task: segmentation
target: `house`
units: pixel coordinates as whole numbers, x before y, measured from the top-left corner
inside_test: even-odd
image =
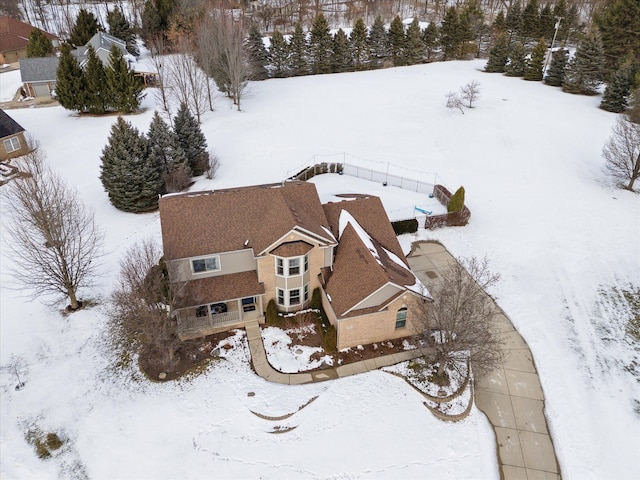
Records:
[[[8,16],[0,16],[0,65],[18,62],[19,59],[27,57],[27,45],[30,32],[36,27],[20,21]],[[55,49],[59,46],[59,38],[56,36],[47,32],[43,32],[52,42]]]
[[[4,161],[11,158],[23,155],[29,152],[29,147],[24,134],[25,130],[3,110],[0,108],[0,140],[2,144],[0,147],[0,160]]]
[[[87,53],[88,47],[91,45],[95,51],[97,56],[105,67],[108,67],[110,63],[109,60],[110,50],[114,45],[121,50],[123,55],[130,65],[134,58],[126,51],[126,42],[118,38],[104,32],[99,31],[89,40],[85,46],[79,47],[74,51],[74,53],[80,66],[84,68],[88,60]]]
[[[289,181],[283,183],[190,193],[164,195],[159,203],[164,253],[174,297],[173,314],[177,317],[179,335],[183,339],[195,338],[241,326],[255,320],[263,322],[267,303],[273,298],[281,312],[295,312],[308,306],[314,289],[320,289],[323,306],[331,323],[336,326],[338,349],[406,336],[412,333],[407,322],[412,303],[430,298],[425,288],[410,270],[379,198],[370,196],[360,196],[339,202],[321,204],[315,184],[299,181]]]
[[[59,57],[41,57],[39,58],[27,58],[19,60],[21,79],[26,95],[32,97],[51,97],[55,90],[55,86],[59,61]]]

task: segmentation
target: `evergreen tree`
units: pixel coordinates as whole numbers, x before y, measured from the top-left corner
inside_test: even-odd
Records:
[[[291,69],[290,60],[289,45],[279,30],[275,29],[271,38],[270,42],[269,57],[269,61],[273,69],[273,77],[280,78],[289,76]]]
[[[559,37],[564,45],[570,40],[574,40],[580,32],[580,18],[578,8],[576,3],[572,3],[570,7],[567,10],[565,17],[560,26]]]
[[[194,176],[202,175],[205,171],[208,165],[207,143],[198,123],[189,110],[186,104],[182,103],[176,115],[173,127],[178,140],[178,144],[186,154],[189,165]]]
[[[164,121],[156,110],[154,114],[147,137],[149,160],[161,174],[164,181],[164,192],[171,192],[180,191],[187,187],[191,174],[189,164],[185,153],[179,144],[177,136]]]
[[[540,13],[539,26],[539,30],[540,36],[550,43],[553,39],[555,31],[555,20],[550,4],[546,3],[542,9]]]
[[[557,17],[561,17],[563,20],[566,19],[567,13],[567,7],[566,0],[558,0],[555,4],[553,10],[553,15],[554,19]],[[555,28],[555,24],[554,22],[554,26]]]
[[[504,12],[501,10],[497,15],[494,20],[491,27],[494,35],[498,35],[502,33],[507,33],[507,27]]]
[[[452,6],[447,9],[447,10],[440,28],[440,41],[443,52],[443,60],[450,60],[457,57],[459,48],[461,42],[460,35],[460,20],[456,8]]]
[[[71,31],[70,38],[72,45],[77,46],[83,46],[98,32],[99,26],[97,20],[94,15],[83,8],[81,8],[76,19],[76,21]]]
[[[41,30],[34,28],[29,34],[27,46],[27,58],[41,57],[45,57],[49,55],[53,52],[53,45],[51,41]]]
[[[526,60],[524,76],[524,80],[537,81],[543,81],[543,75],[544,61],[547,48],[545,41],[541,38],[532,51],[529,59]]]
[[[499,35],[493,47],[491,48],[488,61],[485,67],[485,72],[494,73],[503,73],[505,70],[505,66],[509,57],[508,40],[506,34],[504,33]]]
[[[564,74],[568,60],[569,54],[567,50],[563,49],[553,51],[552,55],[551,62],[545,76],[544,81],[545,84],[553,86],[562,86],[564,79]]]
[[[134,31],[130,24],[120,9],[116,5],[115,9],[107,13],[107,21],[109,28],[109,34],[125,42],[127,52],[138,57],[139,52]]]
[[[457,39],[456,58],[459,59],[463,59],[469,53],[473,51],[473,47],[470,43],[474,38],[474,33],[473,33],[469,15],[462,13],[458,18],[458,26],[456,34]]]
[[[361,17],[356,22],[352,31],[349,37],[349,41],[351,46],[351,50],[353,55],[354,66],[357,71],[366,69],[369,62],[369,49],[367,39],[367,34],[366,27]]]
[[[640,0],[608,0],[600,14],[595,17],[599,29],[606,57],[606,66],[609,71],[613,72],[620,66],[628,55],[633,55],[636,61],[640,63]]]
[[[519,77],[523,76],[525,71],[525,67],[526,51],[524,45],[520,42],[516,42],[512,48],[509,54],[509,62],[506,66],[505,69],[507,76],[514,76]]]
[[[489,28],[484,21],[484,12],[477,0],[467,0],[460,15],[461,23],[461,33],[463,41],[460,52],[462,58],[471,51],[471,47],[468,43],[475,40],[477,44],[476,51],[476,56],[480,57],[480,52],[483,41],[483,36],[489,32]],[[467,32],[464,31],[468,28]]]
[[[606,87],[600,106],[604,110],[617,113],[624,112],[629,105],[629,99],[631,92],[632,81],[634,76],[634,68],[629,64],[625,64],[616,71],[612,76]]]
[[[141,16],[143,36],[148,37],[159,34],[163,35],[168,31],[174,4],[179,3],[172,0],[147,0],[144,5],[144,9]]]
[[[404,25],[399,16],[396,16],[391,23],[388,34],[388,42],[390,55],[393,61],[394,66],[406,65],[406,60],[404,56],[405,44],[405,38]]]
[[[116,208],[128,212],[143,212],[156,209],[158,204],[158,195],[161,189],[162,181],[157,167],[153,165],[149,158],[146,139],[129,123],[119,116],[116,123],[112,126],[108,142],[102,152],[101,161],[102,161],[100,179],[105,190],[108,194],[110,201]]]
[[[405,56],[407,65],[412,65],[422,63],[425,55],[425,45],[422,38],[422,33],[420,29],[418,18],[415,16],[412,22],[407,29],[405,45]]]
[[[516,2],[512,4],[507,13],[505,21],[508,34],[509,32],[509,46],[513,40],[519,38],[520,34],[521,36],[523,18],[522,17],[522,9],[521,5],[520,0],[516,0]]]
[[[370,52],[372,65],[376,68],[380,68],[383,64],[384,60],[388,55],[388,41],[386,31],[382,17],[379,15],[376,17],[369,33],[368,41]]]
[[[298,22],[295,27],[295,29],[290,41],[291,68],[294,76],[308,75],[309,71],[309,65],[308,56],[309,47],[307,43],[306,36],[302,28],[302,24]]]
[[[106,84],[108,85],[110,106],[119,112],[126,113],[131,113],[137,111],[143,97],[143,86],[141,81],[135,77],[134,72],[130,70],[124,58],[120,49],[114,45],[110,48],[109,67],[105,70],[106,76]]]
[[[78,64],[71,52],[71,45],[64,44],[61,50],[61,54],[56,76],[56,86],[55,88],[57,100],[63,108],[80,112],[84,111],[85,99],[85,82],[84,73]]]
[[[250,80],[263,80],[269,77],[267,68],[268,58],[268,54],[263,42],[262,35],[257,24],[254,21],[251,25],[246,45],[250,67]]]
[[[310,34],[309,49],[311,62],[311,70],[313,74],[320,74],[331,73],[332,69],[332,39],[327,20],[321,12],[315,17]]]
[[[539,29],[540,18],[539,13],[539,8],[537,0],[529,0],[522,13],[522,36],[527,39],[538,38],[540,37]]]
[[[462,185],[453,195],[447,205],[447,212],[458,212],[462,211],[464,207],[465,197],[465,190]]]
[[[340,73],[340,72],[353,71],[353,60],[350,46],[348,38],[344,31],[341,27],[333,38],[332,51],[332,56],[333,72]]]
[[[426,57],[427,61],[429,61],[433,52],[437,47],[439,43],[439,32],[437,26],[434,22],[430,22],[423,32],[423,42],[425,46]]]
[[[589,95],[596,94],[598,86],[602,83],[604,68],[604,54],[602,43],[598,37],[594,35],[588,35],[578,46],[574,56],[569,63],[565,71],[565,76],[563,84],[563,91],[570,93]]]
[[[98,57],[93,47],[90,44],[87,50],[87,62],[84,70],[86,99],[86,110],[92,114],[103,114],[111,104],[110,91],[107,81],[106,73],[102,63]]]

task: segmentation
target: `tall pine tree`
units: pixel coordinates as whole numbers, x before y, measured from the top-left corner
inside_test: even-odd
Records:
[[[289,45],[282,34],[278,29],[275,29],[270,40],[269,57],[269,61],[273,70],[272,75],[277,78],[280,78],[289,76],[291,71],[290,50]]]
[[[361,17],[355,23],[354,27],[349,37],[349,41],[351,46],[351,50],[353,55],[354,66],[355,70],[364,70],[367,68],[369,61],[369,50],[367,40],[367,32],[366,27]]]
[[[595,17],[600,32],[604,50],[606,54],[606,66],[608,71],[614,72],[624,61],[629,54],[635,57],[636,62],[640,63],[640,0],[608,0],[599,15]]]
[[[632,81],[634,76],[634,69],[631,64],[626,64],[615,71],[607,85],[600,106],[604,110],[617,113],[624,112],[629,105],[629,99],[631,92]]]
[[[127,52],[135,56],[139,55],[138,45],[137,47],[136,37],[133,29],[120,8],[116,6],[114,10],[107,13],[107,21],[109,28],[109,34],[125,42]]]
[[[540,24],[539,8],[537,0],[529,0],[522,13],[522,36],[526,39],[530,39],[539,38],[540,34],[539,22]]]
[[[353,62],[350,45],[347,37],[343,29],[340,28],[333,38],[332,53],[333,72],[340,73],[340,72],[353,71]]]
[[[485,72],[494,73],[503,73],[509,57],[508,40],[506,34],[504,33],[497,37],[496,41],[489,53],[489,58],[485,68]]]
[[[178,140],[179,145],[186,154],[189,165],[194,176],[202,175],[208,167],[207,143],[198,123],[189,110],[186,104],[182,103],[173,122],[173,128]]]
[[[127,63],[123,57],[121,50],[114,45],[110,51],[109,62],[109,66],[106,70],[106,81],[109,93],[110,107],[122,113],[131,113],[137,111],[143,96],[143,86],[141,81],[135,77],[134,72],[128,67]]]
[[[443,60],[450,60],[456,58],[458,54],[461,41],[460,36],[461,29],[459,24],[460,22],[456,8],[452,6],[447,9],[447,10],[442,22],[440,30],[440,41],[443,52]]]
[[[84,46],[98,31],[99,26],[96,17],[85,9],[81,8],[76,19],[76,21],[71,31],[70,37],[71,43],[75,46]]]
[[[53,52],[53,45],[51,41],[41,30],[34,28],[29,34],[27,46],[27,58],[41,57],[45,57],[49,55]]]
[[[563,90],[569,93],[589,95],[593,95],[597,93],[597,89],[603,80],[605,58],[602,43],[598,37],[594,35],[588,35],[578,46],[574,56],[569,63],[565,71],[565,76],[563,84]]]
[[[543,75],[544,61],[547,48],[544,39],[540,39],[540,40],[533,49],[531,53],[530,58],[526,60],[525,66],[524,79],[531,81],[543,81]]]
[[[383,66],[384,60],[388,55],[388,40],[386,30],[381,16],[377,15],[371,28],[369,33],[368,40],[371,58],[371,63],[374,68],[379,68]]]
[[[144,212],[156,209],[158,204],[158,195],[161,190],[162,180],[157,166],[152,163],[149,158],[146,139],[139,133],[137,129],[119,116],[116,122],[112,127],[107,145],[103,149],[101,160],[102,161],[100,179],[110,201],[116,208],[128,212]]]
[[[80,112],[84,111],[85,103],[86,89],[84,73],[78,64],[71,52],[71,46],[65,43],[61,50],[61,54],[56,77],[56,86],[55,88],[57,100],[63,108]]]
[[[423,32],[423,42],[425,46],[426,59],[427,61],[431,60],[432,54],[439,44],[439,33],[438,28],[435,22],[430,22]]]
[[[512,48],[509,54],[509,63],[505,67],[505,71],[508,76],[513,76],[520,77],[524,75],[525,69],[526,51],[524,45],[520,42],[516,42]]]
[[[309,48],[311,63],[311,69],[313,74],[323,74],[332,72],[332,37],[330,33],[328,22],[322,13],[319,13],[314,20],[310,34]]]
[[[289,46],[291,66],[292,75],[296,76],[307,75],[309,72],[309,46],[301,24],[299,21],[295,26],[294,32],[291,38]]]
[[[422,33],[420,29],[418,18],[415,16],[412,22],[407,29],[406,33],[405,48],[405,56],[407,65],[412,65],[422,63],[425,55],[425,46],[422,37]]]
[[[149,161],[161,172],[164,185],[164,192],[170,193],[180,191],[184,189],[188,186],[191,174],[191,170],[185,152],[179,144],[177,136],[164,121],[156,111],[154,114],[147,136]]]
[[[405,38],[404,25],[399,16],[395,16],[392,22],[391,22],[388,34],[388,42],[390,55],[393,61],[394,66],[406,65],[406,61],[404,53],[405,49]]]
[[[544,79],[544,83],[551,86],[562,86],[564,79],[564,75],[569,55],[568,51],[564,49],[560,49],[553,51],[550,64]]]
[[[511,5],[507,12],[506,18],[505,20],[507,31],[509,35],[509,46],[512,42],[520,37],[522,30],[522,25],[523,21],[522,14],[522,8],[520,0],[516,0],[516,2]]]
[[[92,46],[87,47],[87,62],[84,70],[86,94],[86,111],[92,114],[103,114],[112,103],[110,96],[111,92],[107,83],[106,73],[102,63]]]
[[[267,68],[268,58],[268,53],[264,45],[262,33],[261,33],[257,24],[258,23],[252,22],[246,44],[246,48],[248,55],[248,59],[250,67],[250,71],[249,78],[252,80],[266,80],[269,76]]]

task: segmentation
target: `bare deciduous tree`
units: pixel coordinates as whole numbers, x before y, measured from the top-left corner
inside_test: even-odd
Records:
[[[156,34],[150,39],[149,46],[152,56],[152,61],[157,73],[157,84],[158,82],[156,93],[157,98],[162,104],[164,111],[168,114],[170,114],[168,103],[168,93],[165,86],[167,82],[166,80],[165,57],[165,45],[164,36],[161,34]]]
[[[35,297],[45,294],[58,294],[69,299],[71,311],[80,308],[77,292],[79,288],[90,286],[96,274],[99,259],[102,255],[103,233],[95,223],[93,213],[84,206],[73,189],[66,185],[62,178],[47,167],[41,150],[36,149],[17,162],[17,166],[25,175],[10,182],[7,186],[9,215],[4,227],[10,237],[8,248],[15,263],[13,270],[14,278],[25,287],[33,292]]]
[[[209,79],[204,71],[200,68],[192,54],[188,53],[190,49],[188,42],[183,40],[179,42],[175,49],[178,53],[173,54],[165,57],[165,75],[166,87],[178,104],[185,103],[196,116],[198,123],[201,123],[201,116],[205,111],[207,107],[207,99],[209,99],[209,109],[213,110],[210,96]]]
[[[503,358],[502,344],[494,326],[493,319],[498,312],[492,300],[484,290],[499,281],[499,275],[490,273],[486,259],[481,261],[472,258],[468,260],[461,259],[448,267],[436,287],[430,289],[434,302],[417,303],[413,310],[410,323],[416,334],[421,335],[428,345],[427,361],[438,365],[437,375],[442,377],[448,365],[454,367],[457,363],[469,360],[474,376],[478,378],[490,372],[499,365]]]
[[[605,159],[604,170],[610,176],[623,188],[633,191],[634,182],[640,177],[640,124],[632,122],[628,115],[622,115],[617,120],[612,129],[613,133],[604,146],[602,155]]]
[[[241,97],[246,87],[250,72],[244,42],[245,33],[242,19],[235,20],[230,12],[219,9],[213,9],[208,12],[198,27],[196,34],[197,40],[198,58],[206,71],[214,80],[221,91],[231,97],[239,111],[241,104]]]
[[[453,92],[450,92],[446,95],[447,99],[446,108],[458,109],[460,110],[462,114],[464,114],[463,105],[461,100],[457,93]]]
[[[118,287],[112,295],[112,308],[110,314],[115,323],[121,327],[125,342],[129,345],[133,343],[141,348],[142,359],[158,368],[170,370],[178,360],[176,355],[181,343],[177,335],[175,321],[170,315],[170,296],[167,285],[166,274],[160,261],[163,253],[157,243],[152,240],[145,240],[130,247],[120,261],[120,274]]]
[[[468,103],[468,108],[473,108],[473,102],[477,100],[480,96],[480,84],[477,80],[473,80],[460,88],[461,98]]]

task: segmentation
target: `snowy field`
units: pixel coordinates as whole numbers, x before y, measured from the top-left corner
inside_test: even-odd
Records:
[[[531,347],[542,381],[551,431],[564,479],[640,479],[640,418],[633,403],[640,400],[640,383],[627,369],[635,354],[622,340],[626,310],[601,293],[640,285],[640,196],[612,188],[602,176],[600,151],[617,116],[597,109],[599,99],[569,95],[541,84],[481,72],[484,61],[442,63],[377,71],[251,82],[240,113],[222,96],[203,120],[202,130],[222,161],[216,180],[198,179],[193,190],[281,181],[317,156],[345,153],[364,159],[362,166],[383,171],[388,164],[399,171],[434,172],[451,191],[464,184],[472,217],[468,227],[423,231],[400,238],[406,252],[415,239],[440,239],[455,256],[487,256],[503,280],[492,292]],[[119,256],[137,239],[160,236],[158,213],[139,215],[122,213],[111,207],[99,181],[99,157],[115,117],[81,118],[57,107],[13,110],[9,112],[43,147],[53,168],[74,184],[106,233],[107,252],[98,286],[81,294],[98,302],[95,307],[64,317],[42,300],[31,301],[13,287],[8,272],[11,262],[2,243],[0,305],[0,363],[6,367],[12,359],[22,361],[24,389],[15,392],[16,377],[3,368],[0,379],[0,478],[200,478],[214,475],[221,478],[498,478],[493,431],[477,408],[467,419],[454,425],[436,420],[422,405],[422,398],[402,380],[379,371],[326,383],[296,387],[269,384],[251,373],[244,339],[238,335],[226,359],[215,363],[199,378],[166,384],[151,384],[130,373],[117,373],[105,345],[105,301],[114,284]],[[421,204],[407,192],[406,205],[386,195],[393,189],[342,177],[342,185],[315,179],[323,199],[344,191],[380,194],[389,212]],[[67,442],[53,459],[39,460],[23,436],[31,424],[61,433]],[[446,94],[475,79],[482,84],[477,107],[462,114],[445,108]],[[147,132],[156,101],[149,90],[142,113],[126,117],[139,129]],[[19,84],[19,72],[0,73],[0,99],[10,98]],[[273,417],[292,413],[315,397],[313,402],[282,422],[263,420],[250,411]]]

